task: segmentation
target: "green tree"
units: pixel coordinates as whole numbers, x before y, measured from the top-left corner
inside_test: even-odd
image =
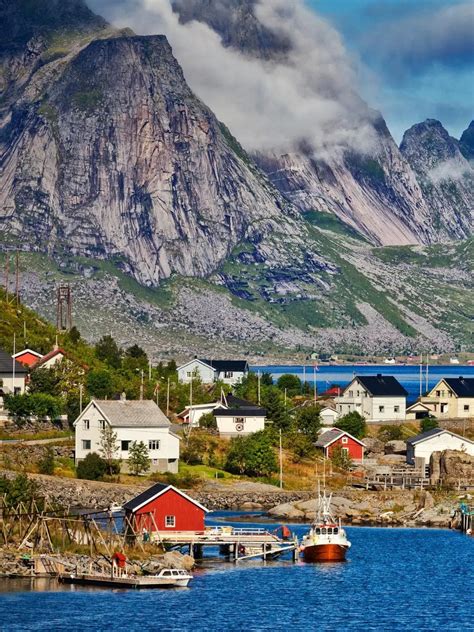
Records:
[[[14,419],[17,424],[22,422],[31,415],[31,399],[29,395],[25,393],[26,394],[20,394],[14,395],[8,394],[4,396],[4,407]]]
[[[134,441],[131,445],[129,451],[128,465],[130,470],[133,475],[137,476],[142,473],[147,472],[150,468],[150,462],[149,453],[145,443],[141,441],[139,442]]]
[[[353,411],[341,417],[337,420],[334,425],[338,428],[347,432],[356,438],[360,439],[366,436],[367,430],[367,425],[365,419],[362,415],[356,411]]]
[[[429,416],[422,419],[420,425],[421,430],[422,432],[426,432],[429,430],[431,430],[439,427],[438,421],[436,417],[431,415],[429,415]]]
[[[210,412],[202,415],[199,420],[199,425],[201,428],[205,428],[215,430],[217,430],[217,422],[215,417],[212,412]]]
[[[265,390],[262,400],[262,403],[267,412],[267,419],[272,422],[275,428],[284,430],[288,428],[290,421],[290,419],[285,407],[281,392],[276,387],[270,387]]]
[[[116,454],[118,449],[117,438],[117,434],[110,425],[106,423],[100,432],[100,456],[106,461],[109,475],[117,473]],[[118,465],[118,466],[120,470],[120,465]]]
[[[331,460],[334,465],[339,468],[344,470],[348,470],[354,465],[347,451],[342,448],[344,447],[337,445],[332,451],[331,456]]]
[[[401,425],[393,425],[385,424],[387,425],[382,425],[378,431],[377,436],[381,441],[386,442],[392,440],[399,440],[403,439],[403,431]]]
[[[39,471],[41,474],[52,475],[54,474],[55,461],[54,458],[54,451],[52,447],[48,447],[45,452],[38,464]]]
[[[260,383],[261,381],[261,386],[272,386],[273,384],[273,379],[271,374],[267,372],[265,372],[261,374]]]
[[[5,504],[9,507],[14,507],[21,503],[29,504],[33,500],[38,500],[38,484],[34,481],[30,479],[24,474],[18,474],[15,478],[9,479],[6,477],[0,477],[0,495],[4,497]]]
[[[78,344],[81,339],[81,335],[79,331],[76,326],[73,326],[67,333],[67,340],[74,346]]]
[[[313,440],[316,440],[318,436],[318,432],[321,427],[320,406],[314,406],[302,407],[296,410],[295,415],[295,422],[296,426],[299,431]]]
[[[60,380],[54,368],[39,367],[39,368],[32,370],[30,377],[29,389],[29,393],[45,393],[54,396],[60,395],[59,382]]]
[[[126,350],[125,355],[137,359],[142,358],[148,361],[148,358],[146,353],[139,345],[135,344],[134,344]]]
[[[121,352],[114,338],[110,335],[105,335],[95,344],[95,353],[97,358],[107,363],[111,367],[116,369],[121,367]]]
[[[99,456],[99,454],[92,452],[87,455],[84,459],[79,462],[76,469],[77,477],[81,479],[90,480],[98,480],[103,477],[107,470],[107,462]]]
[[[87,392],[94,397],[103,399],[112,397],[113,393],[113,381],[111,372],[106,369],[98,369],[92,370],[87,374],[86,382]]]
[[[30,404],[31,414],[35,416],[40,420],[46,419],[47,417],[54,421],[60,416],[63,406],[61,399],[45,393],[35,393],[29,396],[30,400]]]
[[[316,451],[313,440],[308,436],[299,432],[295,432],[287,435],[285,443],[287,448],[291,450],[293,456],[292,459],[294,463],[300,463],[303,459],[313,457]]]
[[[230,445],[225,466],[228,471],[240,474],[245,474],[249,476],[268,476],[277,470],[277,463],[274,450],[269,437],[265,431],[261,431],[244,437],[238,437],[231,439]]]
[[[278,388],[283,392],[286,390],[288,396],[293,397],[301,393],[302,387],[301,381],[296,375],[290,374],[284,374],[278,379],[277,384]]]

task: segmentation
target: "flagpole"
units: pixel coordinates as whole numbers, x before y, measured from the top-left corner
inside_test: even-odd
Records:
[[[12,367],[12,394],[15,395],[15,382],[16,378],[15,373],[15,357],[14,357],[16,353],[16,335],[14,332],[13,337],[13,346]]]
[[[314,402],[316,402],[317,398],[317,389],[316,376],[316,372],[317,368],[315,364],[313,367],[314,389]]]
[[[420,357],[419,377],[419,391],[420,399],[422,396],[422,387],[423,377],[422,373],[423,361],[423,355],[421,352]]]
[[[283,470],[282,449],[282,431],[280,427],[279,432],[279,450],[280,470],[280,489],[284,488],[283,487]]]

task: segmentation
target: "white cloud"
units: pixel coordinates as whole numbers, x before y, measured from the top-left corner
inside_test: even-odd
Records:
[[[474,173],[470,166],[466,162],[462,162],[458,159],[452,158],[441,163],[431,170],[428,174],[428,176],[433,183],[436,184],[446,181],[460,180],[469,175],[473,178]]]
[[[349,147],[363,151],[373,149],[375,137],[371,123],[374,115],[357,95],[354,88],[356,80],[351,61],[336,30],[327,22],[305,7],[302,0],[261,0],[256,8],[258,18],[269,28],[282,33],[292,41],[292,50],[285,62],[251,59],[236,51],[223,46],[219,36],[206,25],[196,22],[180,24],[177,15],[172,11],[169,0],[90,0],[91,7],[119,26],[130,26],[138,34],[166,34],[193,90],[231,130],[247,150],[288,149],[303,139],[311,142],[319,155]]]

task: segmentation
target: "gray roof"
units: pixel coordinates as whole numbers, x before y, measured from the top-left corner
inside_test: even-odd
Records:
[[[325,447],[336,439],[346,434],[345,432],[337,428],[333,428],[327,431],[320,435],[318,439],[314,444],[317,447]]]
[[[5,374],[13,374],[13,360],[12,356],[3,350],[0,349],[0,373]],[[23,375],[28,373],[28,369],[22,364],[15,360],[15,375]]]
[[[419,434],[415,436],[410,438],[406,441],[407,445],[413,445],[435,436],[442,434],[447,433],[460,439],[468,443],[474,443],[474,442],[467,438],[459,435],[447,429],[437,427],[439,428],[434,428]]]
[[[150,400],[92,400],[104,414],[113,427],[170,427],[170,422],[154,401]]]

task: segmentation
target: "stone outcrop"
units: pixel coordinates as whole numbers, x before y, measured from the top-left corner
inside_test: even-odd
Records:
[[[435,452],[431,455],[430,462],[430,470],[431,474],[430,481],[432,485],[441,485],[449,487],[455,487],[460,484],[474,481],[474,457],[464,452],[455,450],[444,450],[446,451]]]
[[[386,442],[384,447],[384,451],[386,455],[401,455],[406,454],[406,442],[402,440],[391,440]]]

